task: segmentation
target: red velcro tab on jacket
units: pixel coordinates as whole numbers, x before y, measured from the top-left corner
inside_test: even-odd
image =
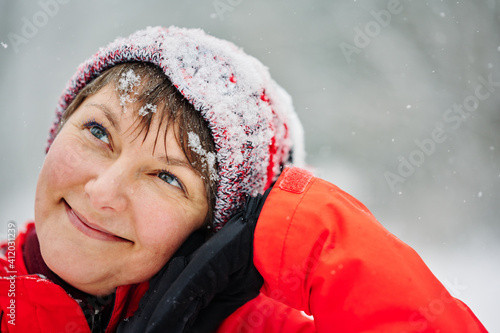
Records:
[[[306,170],[296,167],[292,167],[285,170],[284,176],[279,183],[279,188],[285,191],[296,193],[302,193],[305,189],[313,177],[312,173]]]

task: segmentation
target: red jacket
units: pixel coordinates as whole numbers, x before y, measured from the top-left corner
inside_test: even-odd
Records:
[[[430,271],[415,251],[387,231],[360,202],[330,183],[314,177],[306,171],[296,168],[292,168],[284,171],[267,198],[257,224],[254,242],[254,262],[265,281],[261,293],[285,305],[271,302],[269,298],[261,297],[248,303],[236,311],[220,328],[218,332],[350,332],[396,332],[400,333],[419,332],[471,333],[487,331],[466,305],[452,296]],[[314,317],[314,324],[299,317],[296,310],[301,310]]]
[[[285,170],[268,196],[257,224],[254,243],[254,261],[265,282],[260,296],[244,305],[224,321],[217,332],[399,332],[487,332],[467,306],[450,295],[413,250],[382,227],[362,204],[330,183],[313,177],[308,172],[295,168]],[[17,237],[14,266],[10,268],[8,258],[14,253],[5,253],[5,259],[0,259],[0,288],[1,332],[90,332],[81,308],[61,287],[41,277],[28,274],[22,258],[22,248],[25,238],[25,232]],[[107,332],[114,332],[120,320],[132,315],[147,288],[146,284],[119,287],[116,294],[115,305]],[[11,312],[11,300],[15,299],[15,311]],[[301,311],[313,316],[315,321],[302,315]],[[13,313],[16,325],[8,325]],[[11,275],[15,275],[15,285],[11,284]],[[16,297],[9,296],[13,291]]]

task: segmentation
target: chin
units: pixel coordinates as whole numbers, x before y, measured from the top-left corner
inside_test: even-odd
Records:
[[[58,251],[50,246],[46,247],[42,246],[42,242],[40,242],[40,248],[42,256],[48,268],[68,284],[81,291],[96,296],[105,296],[114,292],[116,288],[115,285],[110,282],[100,282],[105,280],[99,272],[92,270],[96,268],[91,265],[86,264],[77,258],[65,255],[62,259],[60,255],[62,253],[70,253],[73,251]]]
[[[75,276],[66,270],[59,273],[55,271],[54,272],[67,283],[79,290],[88,294],[96,296],[106,296],[113,293],[116,289],[115,285],[104,283],[97,283],[86,278],[82,280],[82,276]]]

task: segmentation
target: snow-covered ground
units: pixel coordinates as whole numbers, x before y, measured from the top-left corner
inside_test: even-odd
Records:
[[[389,230],[416,249],[438,277],[458,297],[466,302],[491,332],[500,332],[497,313],[500,306],[500,265],[498,259],[500,252],[500,131],[500,0],[467,1],[364,0],[272,1],[197,0],[179,1],[78,1],[44,0],[33,2],[0,0],[0,139],[0,236],[6,235],[6,221],[13,220],[21,224],[33,216],[33,203],[37,174],[43,161],[45,142],[59,94],[79,63],[115,37],[152,25],[199,27],[214,35],[233,41],[268,66],[274,78],[290,92],[305,129],[308,160],[318,173],[360,199]]]

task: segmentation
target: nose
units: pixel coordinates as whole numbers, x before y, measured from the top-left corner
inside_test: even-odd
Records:
[[[114,211],[119,212],[124,211],[127,205],[127,200],[126,188],[128,188],[128,179],[126,166],[120,160],[116,160],[111,164],[99,169],[95,176],[88,181],[85,185],[85,191],[89,198],[91,205],[97,210]]]

